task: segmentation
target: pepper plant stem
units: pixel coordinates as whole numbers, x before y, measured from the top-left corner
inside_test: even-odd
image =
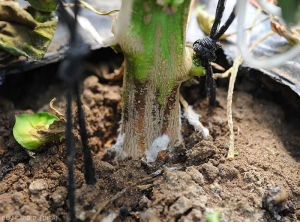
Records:
[[[147,149],[149,149],[155,139],[163,135],[167,135],[169,139],[169,146],[172,146],[176,141],[181,139],[181,133],[179,95],[179,88],[182,82],[188,79],[196,73],[202,75],[202,69],[193,67],[192,55],[189,49],[185,47],[186,35],[186,28],[189,9],[191,0],[185,0],[181,3],[175,3],[179,1],[171,1],[171,3],[157,3],[160,1],[148,0],[127,0],[123,2],[116,24],[115,31],[115,37],[119,47],[124,55],[126,68],[124,78],[123,104],[122,125],[121,133],[124,134],[123,150],[134,159],[138,159],[142,157]]]

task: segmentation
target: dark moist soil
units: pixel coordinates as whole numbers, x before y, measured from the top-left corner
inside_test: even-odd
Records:
[[[290,102],[285,98],[298,98],[284,86],[281,94],[278,89],[282,86],[263,76],[260,81],[252,82],[246,77],[238,81],[233,102],[233,113],[235,136],[235,147],[238,154],[232,162],[226,160],[229,138],[226,114],[226,103],[227,93],[223,87],[218,89],[217,106],[213,108],[209,107],[206,99],[200,99],[198,87],[183,90],[196,111],[202,115],[201,121],[210,131],[211,137],[207,141],[182,118],[182,125],[184,144],[177,143],[171,154],[161,152],[156,163],[148,165],[141,161],[128,161],[118,162],[105,155],[105,148],[110,147],[116,140],[121,112],[121,82],[100,81],[97,76],[88,76],[84,79],[82,97],[86,117],[89,146],[92,150],[98,180],[95,185],[86,185],[84,179],[81,146],[75,131],[76,141],[75,145],[76,155],[75,175],[76,179],[76,215],[79,221],[195,221],[205,221],[205,215],[218,210],[221,214],[221,221],[251,222],[256,221],[300,221],[300,147],[299,112],[294,112],[295,107],[291,106],[295,101]],[[22,113],[31,113],[39,111],[51,111],[48,106],[51,99],[56,96],[55,107],[64,113],[65,102],[64,98],[65,86],[55,77],[56,67],[51,66],[20,76],[9,76],[1,87],[0,114],[0,220],[17,221],[68,221],[67,169],[64,143],[57,141],[43,146],[31,158],[14,139],[12,133],[14,122],[14,115]],[[273,92],[263,88],[269,85]],[[46,70],[53,75],[42,74]],[[283,94],[292,96],[281,97]]]

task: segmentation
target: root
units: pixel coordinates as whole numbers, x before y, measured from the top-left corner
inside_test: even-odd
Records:
[[[205,127],[202,124],[199,120],[199,119],[201,116],[201,115],[196,113],[192,108],[192,107],[188,105],[188,104],[181,94],[180,94],[179,98],[180,102],[182,105],[184,109],[184,112],[183,116],[188,120],[189,124],[193,125],[195,129],[195,131],[198,131],[202,133],[203,137],[207,140],[209,135],[209,130]]]
[[[231,73],[233,69],[233,67],[230,68],[226,71],[223,73],[217,73],[213,74],[213,78],[215,79],[222,78],[227,78]]]
[[[64,121],[65,123],[66,121],[65,116],[59,111],[55,108],[54,108],[53,104],[56,100],[56,98],[54,98],[50,101],[49,105],[50,109],[52,109],[59,118],[59,119]]]
[[[232,108],[232,100],[235,81],[236,79],[239,66],[243,63],[243,60],[240,54],[235,59],[232,67],[227,70],[226,72],[222,73],[217,73],[213,75],[213,78],[217,79],[218,78],[225,78],[229,76],[231,74],[228,91],[227,100],[227,114],[228,126],[230,131],[229,140],[229,148],[227,158],[229,160],[233,160],[234,158],[235,153],[234,148],[234,133],[233,129]],[[249,51],[251,51],[260,43],[270,36],[274,34],[274,32],[272,31],[261,37],[254,42],[249,49]],[[259,13],[261,13],[261,12],[260,8],[256,17],[251,27],[250,32],[254,26],[254,25]]]
[[[225,71],[225,68],[216,63],[212,62],[210,63],[212,67],[221,71]]]
[[[231,74],[228,91],[227,100],[227,113],[228,125],[230,130],[229,143],[229,147],[227,159],[229,160],[233,160],[234,156],[234,133],[233,129],[232,110],[232,99],[234,87],[235,82],[238,70],[238,68],[241,64],[243,60],[242,60],[241,56],[239,56],[235,58],[232,68]]]

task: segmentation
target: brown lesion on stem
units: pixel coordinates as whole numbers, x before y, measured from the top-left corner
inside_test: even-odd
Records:
[[[163,115],[164,117],[164,121],[162,129],[162,134],[169,134],[170,130],[172,130],[173,129],[169,129],[170,123],[169,125],[171,114],[171,110],[174,110],[176,105],[179,106],[178,99],[178,92],[180,84],[179,86],[179,84],[175,86],[167,97],[165,106],[164,107]],[[177,121],[179,121],[178,118]]]
[[[130,88],[129,92],[124,94],[126,105],[124,105],[123,116],[122,133],[125,133],[125,138],[123,146],[125,152],[135,159],[141,157],[147,149],[149,149],[156,138],[165,134],[169,136],[171,146],[180,136],[180,127],[179,120],[180,116],[179,97],[179,88],[180,84],[177,84],[167,96],[161,105],[158,100],[160,94],[154,83],[150,81],[143,83],[135,82],[133,78],[126,78],[126,87]]]
[[[191,60],[187,59],[188,55],[184,54],[181,62],[177,61],[180,66],[175,68],[161,62],[154,63],[152,68],[147,71],[148,77],[145,81],[141,81],[135,78],[132,72],[138,72],[137,66],[129,58],[126,61],[124,80],[122,128],[121,132],[124,136],[123,151],[133,158],[138,159],[142,157],[147,149],[151,147],[155,139],[165,134],[170,138],[169,147],[182,138],[180,130],[180,117],[179,94],[179,88],[182,81],[186,80],[189,76],[188,72],[191,67]]]
[[[140,84],[139,83],[136,87],[135,95],[134,95],[136,103],[135,102],[134,107],[135,113],[133,114],[137,116],[136,121],[136,127],[134,130],[136,135],[138,135],[137,142],[138,142],[138,146],[141,150],[143,153],[148,148],[146,147],[145,146],[145,135],[144,130],[145,132],[144,126],[144,122],[145,114],[144,110],[143,110],[145,106],[145,102],[146,90],[144,89],[144,85]]]
[[[145,111],[147,91],[146,86],[148,84],[142,84],[135,81],[132,76],[128,77],[125,84],[130,90],[128,93],[124,92],[123,97],[123,102],[124,102],[123,106],[122,129],[122,133],[126,135],[124,143],[124,151],[127,152],[130,150],[134,149],[138,147],[138,153],[140,152],[144,153],[147,148],[145,141]],[[132,140],[134,142],[128,142]]]

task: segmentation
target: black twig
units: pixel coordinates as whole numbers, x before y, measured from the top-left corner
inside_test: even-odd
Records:
[[[71,116],[72,108],[72,87],[68,85],[66,96],[67,104],[67,108],[66,112],[67,114],[66,121],[67,119],[66,128],[66,149],[67,149],[66,153],[67,157],[68,175],[68,194],[69,210],[69,214],[70,220],[71,222],[75,221],[76,217],[75,210],[75,188],[74,167],[74,151],[73,146],[74,140],[72,130],[73,129],[72,122],[72,114]]]
[[[213,24],[209,36],[208,36],[201,40],[194,41],[193,48],[195,52],[195,60],[198,65],[202,65],[206,71],[206,93],[209,98],[210,105],[214,105],[216,98],[216,84],[213,78],[213,73],[212,68],[210,63],[216,60],[216,51],[222,47],[219,41],[220,38],[225,32],[233,21],[235,17],[235,8],[234,8],[226,22],[224,24],[219,30],[219,28],[225,7],[226,0],[219,0],[216,10],[214,23]]]
[[[95,184],[96,182],[95,171],[92,158],[91,153],[87,145],[87,137],[84,114],[80,97],[79,84],[80,77],[84,69],[84,59],[89,52],[89,46],[83,40],[82,36],[78,33],[77,26],[77,17],[79,10],[79,5],[78,0],[75,0],[74,15],[63,6],[62,0],[59,0],[60,10],[62,16],[71,34],[70,48],[64,60],[59,67],[59,75],[67,83],[67,93],[66,97],[67,102],[66,119],[67,117],[66,130],[67,163],[69,173],[68,174],[69,178],[68,191],[69,211],[70,221],[72,222],[76,220],[75,207],[75,189],[74,166],[74,142],[72,128],[73,130],[72,121],[72,108],[73,92],[75,95],[78,113],[78,120],[79,128],[83,150],[84,160],[84,171],[85,179],[87,184]]]
[[[220,23],[223,16],[223,13],[225,9],[225,6],[226,0],[219,0],[217,6],[215,14],[215,19],[209,35],[211,38],[217,33],[217,29],[219,28]]]
[[[92,185],[96,183],[96,179],[95,175],[96,175],[91,153],[87,145],[87,135],[85,121],[84,113],[82,107],[79,90],[78,83],[75,87],[75,93],[77,97],[76,99],[78,111],[78,122],[80,130],[80,134],[82,143],[84,159],[84,174],[86,183]]]
[[[219,30],[218,33],[216,33],[213,37],[213,39],[220,39],[220,37],[224,34],[231,24],[235,18],[235,7],[234,7],[230,15],[227,20],[224,24]]]

